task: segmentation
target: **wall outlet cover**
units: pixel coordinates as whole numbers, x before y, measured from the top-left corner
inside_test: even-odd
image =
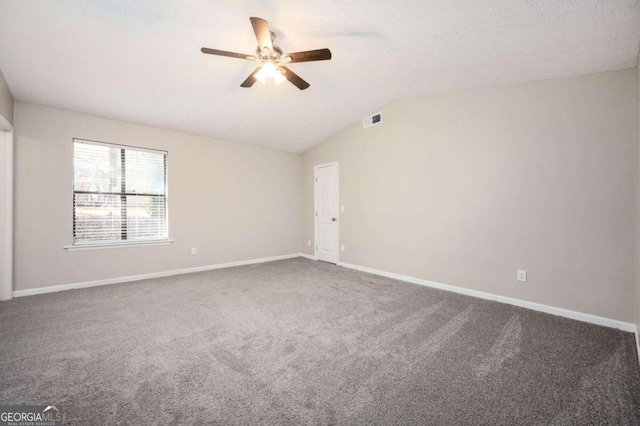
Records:
[[[522,282],[526,282],[527,280],[527,271],[525,270],[517,270],[517,280]]]

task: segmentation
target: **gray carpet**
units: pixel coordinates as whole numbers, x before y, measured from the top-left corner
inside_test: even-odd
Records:
[[[0,303],[0,404],[52,403],[62,407],[68,424],[333,424],[532,425],[640,424],[640,374],[633,334],[423,287],[300,258],[283,261],[116,285],[27,297]]]

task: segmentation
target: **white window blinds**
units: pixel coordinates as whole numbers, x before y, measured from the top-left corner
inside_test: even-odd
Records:
[[[74,139],[74,219],[73,223],[74,245],[122,243],[161,240],[168,239],[167,225],[166,172],[166,152],[92,142]]]

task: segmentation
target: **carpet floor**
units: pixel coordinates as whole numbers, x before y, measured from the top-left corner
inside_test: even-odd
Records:
[[[67,424],[97,425],[108,424],[356,424],[493,425],[535,425],[640,424],[640,372],[633,334],[510,306],[415,285],[299,258],[288,260],[143,281],[20,298],[0,303],[0,404],[55,404],[61,407]]]

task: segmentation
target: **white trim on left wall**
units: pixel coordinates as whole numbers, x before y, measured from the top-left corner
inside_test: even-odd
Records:
[[[4,188],[4,199],[2,204],[4,204],[4,220],[2,224],[4,236],[4,239],[0,243],[3,252],[0,258],[2,275],[0,278],[0,300],[8,300],[12,298],[13,282],[13,197],[14,141],[14,131],[1,131],[3,138],[1,149],[3,149],[4,168],[3,184]]]
[[[299,253],[247,260],[189,268],[130,276],[83,282],[44,287],[31,289],[14,291],[12,297],[21,297],[62,291],[74,289],[79,289],[107,285],[171,276],[227,268],[255,264],[300,257]]]

